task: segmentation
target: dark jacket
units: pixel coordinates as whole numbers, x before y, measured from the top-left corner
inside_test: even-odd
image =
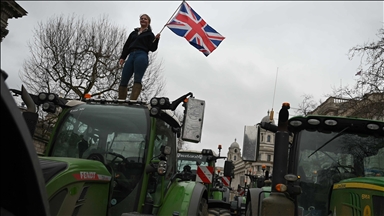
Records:
[[[159,39],[156,39],[154,42],[155,36],[149,27],[146,31],[144,31],[139,35],[138,33],[140,28],[135,28],[130,34],[127,40],[124,45],[122,53],[120,57],[120,59],[124,59],[125,60],[129,53],[134,49],[138,49],[142,50],[146,52],[152,51],[153,52],[157,50],[158,46]]]

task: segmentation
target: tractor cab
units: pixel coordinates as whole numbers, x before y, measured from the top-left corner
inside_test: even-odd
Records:
[[[39,157],[45,179],[46,187],[50,205],[51,215],[59,215],[68,214],[72,215],[85,214],[121,215],[130,212],[144,214],[168,214],[175,211],[185,214],[205,210],[207,200],[204,188],[194,184],[188,184],[189,190],[183,192],[184,202],[189,202],[192,198],[199,201],[186,207],[179,203],[173,202],[171,197],[184,187],[176,178],[176,152],[178,138],[196,143],[200,141],[202,124],[202,117],[204,110],[204,101],[194,99],[192,93],[185,94],[171,103],[168,98],[152,98],[149,104],[142,102],[134,101],[94,99],[90,98],[79,100],[69,100],[58,97],[54,94],[41,93],[37,95],[30,95],[32,103],[42,107],[50,115],[56,112],[58,107],[62,109],[52,131],[50,139],[43,156]],[[183,124],[177,118],[174,111],[181,102],[185,108]],[[194,196],[190,196],[190,190],[197,191]]]
[[[342,118],[343,117],[332,118],[325,116],[309,116],[305,117],[295,117],[289,120],[290,129],[294,134],[294,138],[292,144],[292,151],[290,156],[294,158],[290,167],[290,173],[295,173],[299,178],[299,182],[302,192],[297,198],[298,211],[306,214],[310,213],[315,214],[324,215],[329,213],[331,202],[329,198],[335,186],[342,182],[350,181],[354,179],[365,179],[362,177],[374,177],[383,180],[384,164],[383,162],[384,152],[383,122],[369,120]],[[376,173],[370,171],[377,170]],[[348,207],[343,207],[344,211]]]
[[[134,210],[137,204],[131,200],[139,200],[146,166],[148,157],[150,159],[157,158],[162,155],[162,148],[168,148],[170,153],[163,159],[168,165],[164,174],[169,181],[176,160],[175,148],[177,140],[175,130],[176,126],[180,127],[180,122],[175,118],[171,118],[166,121],[156,117],[156,121],[151,120],[148,106],[143,104],[127,105],[125,104],[103,103],[87,101],[65,109],[65,113],[61,117],[46,151],[46,156],[53,157],[68,158],[89,159],[98,161],[105,165],[111,175],[114,186],[111,195],[110,204],[113,211],[120,209],[126,211],[128,208]],[[151,183],[156,184],[159,174],[155,178]],[[153,146],[151,146],[150,139],[153,139]],[[156,185],[150,185],[151,188],[156,188]],[[154,133],[151,138],[151,131]],[[148,152],[149,148],[153,151]]]
[[[290,215],[358,215],[366,208],[364,212],[375,212],[381,215],[384,209],[379,203],[383,203],[384,181],[382,174],[384,170],[384,122],[375,120],[346,117],[312,115],[304,116],[298,116],[288,119],[289,103],[284,103],[279,113],[279,122],[278,126],[263,122],[256,125],[254,134],[258,134],[261,128],[275,132],[274,160],[271,186],[269,191],[252,187],[247,196],[247,214],[264,215],[279,215],[283,214]],[[252,151],[257,152],[259,147],[258,136],[254,145],[250,146]]]

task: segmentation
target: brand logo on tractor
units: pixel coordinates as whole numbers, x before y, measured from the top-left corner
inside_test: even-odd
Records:
[[[193,154],[182,154],[178,153],[177,156],[179,158],[195,158],[202,159],[203,155]]]
[[[96,172],[80,172],[80,178],[83,179],[95,179],[96,175]]]
[[[73,176],[78,180],[90,180],[105,181],[109,181],[111,180],[111,176],[104,175],[100,174],[98,174],[95,172],[80,172],[78,173],[74,173]]]
[[[337,189],[346,188],[346,184],[335,184],[334,187],[334,189]]]

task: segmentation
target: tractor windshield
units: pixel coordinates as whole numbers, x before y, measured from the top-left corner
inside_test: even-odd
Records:
[[[178,152],[177,155],[177,169],[179,172],[183,172],[184,168],[187,166],[189,166],[193,174],[196,174],[197,168],[199,166],[207,166],[209,165],[207,161],[207,156],[199,153],[185,152]]]
[[[321,133],[317,131],[310,131],[304,130],[295,135],[294,143],[299,143],[299,158],[297,174],[300,176],[300,184],[302,189],[302,193],[298,198],[298,206],[305,214],[311,212],[311,215],[328,215],[328,200],[332,185],[342,180],[350,178],[368,176],[384,176],[384,138],[364,135],[346,133],[342,133],[322,148],[318,149],[328,141],[335,137],[336,133]]]
[[[47,153],[51,156],[101,160],[114,176],[115,186],[111,201],[112,206],[117,204],[125,199],[135,199],[140,187],[140,180],[143,176],[145,150],[148,146],[149,134],[149,116],[147,108],[139,106],[100,105],[94,104],[84,104],[68,110],[58,124],[55,134],[51,143],[51,150]]]

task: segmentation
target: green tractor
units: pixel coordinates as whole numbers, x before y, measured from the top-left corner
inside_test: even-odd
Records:
[[[29,94],[25,91],[11,90],[15,93],[22,95],[24,102],[30,107],[37,106],[50,113],[55,112],[57,107],[61,107],[62,111],[51,133],[51,137],[44,153],[39,159],[44,177],[50,211],[50,215],[98,215],[115,216],[144,214],[151,215],[208,215],[208,190],[204,185],[191,181],[184,181],[176,169],[177,142],[179,137],[190,142],[200,142],[205,102],[194,98],[192,93],[185,94],[171,103],[167,97],[151,98],[150,104],[136,101],[94,99],[74,100],[63,99],[52,93]],[[181,102],[185,108],[183,124],[175,117],[174,111]],[[26,119],[30,126],[30,131],[33,132],[37,117],[32,108],[31,115]]]
[[[177,168],[186,181],[187,180],[199,182],[207,188],[208,194],[208,201],[209,215],[231,215],[230,195],[230,178],[232,174],[228,167],[232,168],[232,163],[226,160],[224,170],[227,170],[222,177],[219,173],[215,173],[217,159],[226,159],[226,157],[220,157],[221,145],[219,145],[219,156],[212,149],[194,150],[179,150],[177,156]]]
[[[255,126],[255,130],[259,132],[261,128],[276,132],[275,141],[274,160],[270,192],[261,188],[250,188],[247,197],[247,204],[246,215],[307,215],[311,216],[326,215],[384,215],[384,135],[384,122],[380,121],[347,117],[313,115],[305,116],[298,116],[288,119],[289,103],[284,103],[279,113],[278,126],[267,123],[262,123]],[[259,145],[255,145],[256,151]]]

